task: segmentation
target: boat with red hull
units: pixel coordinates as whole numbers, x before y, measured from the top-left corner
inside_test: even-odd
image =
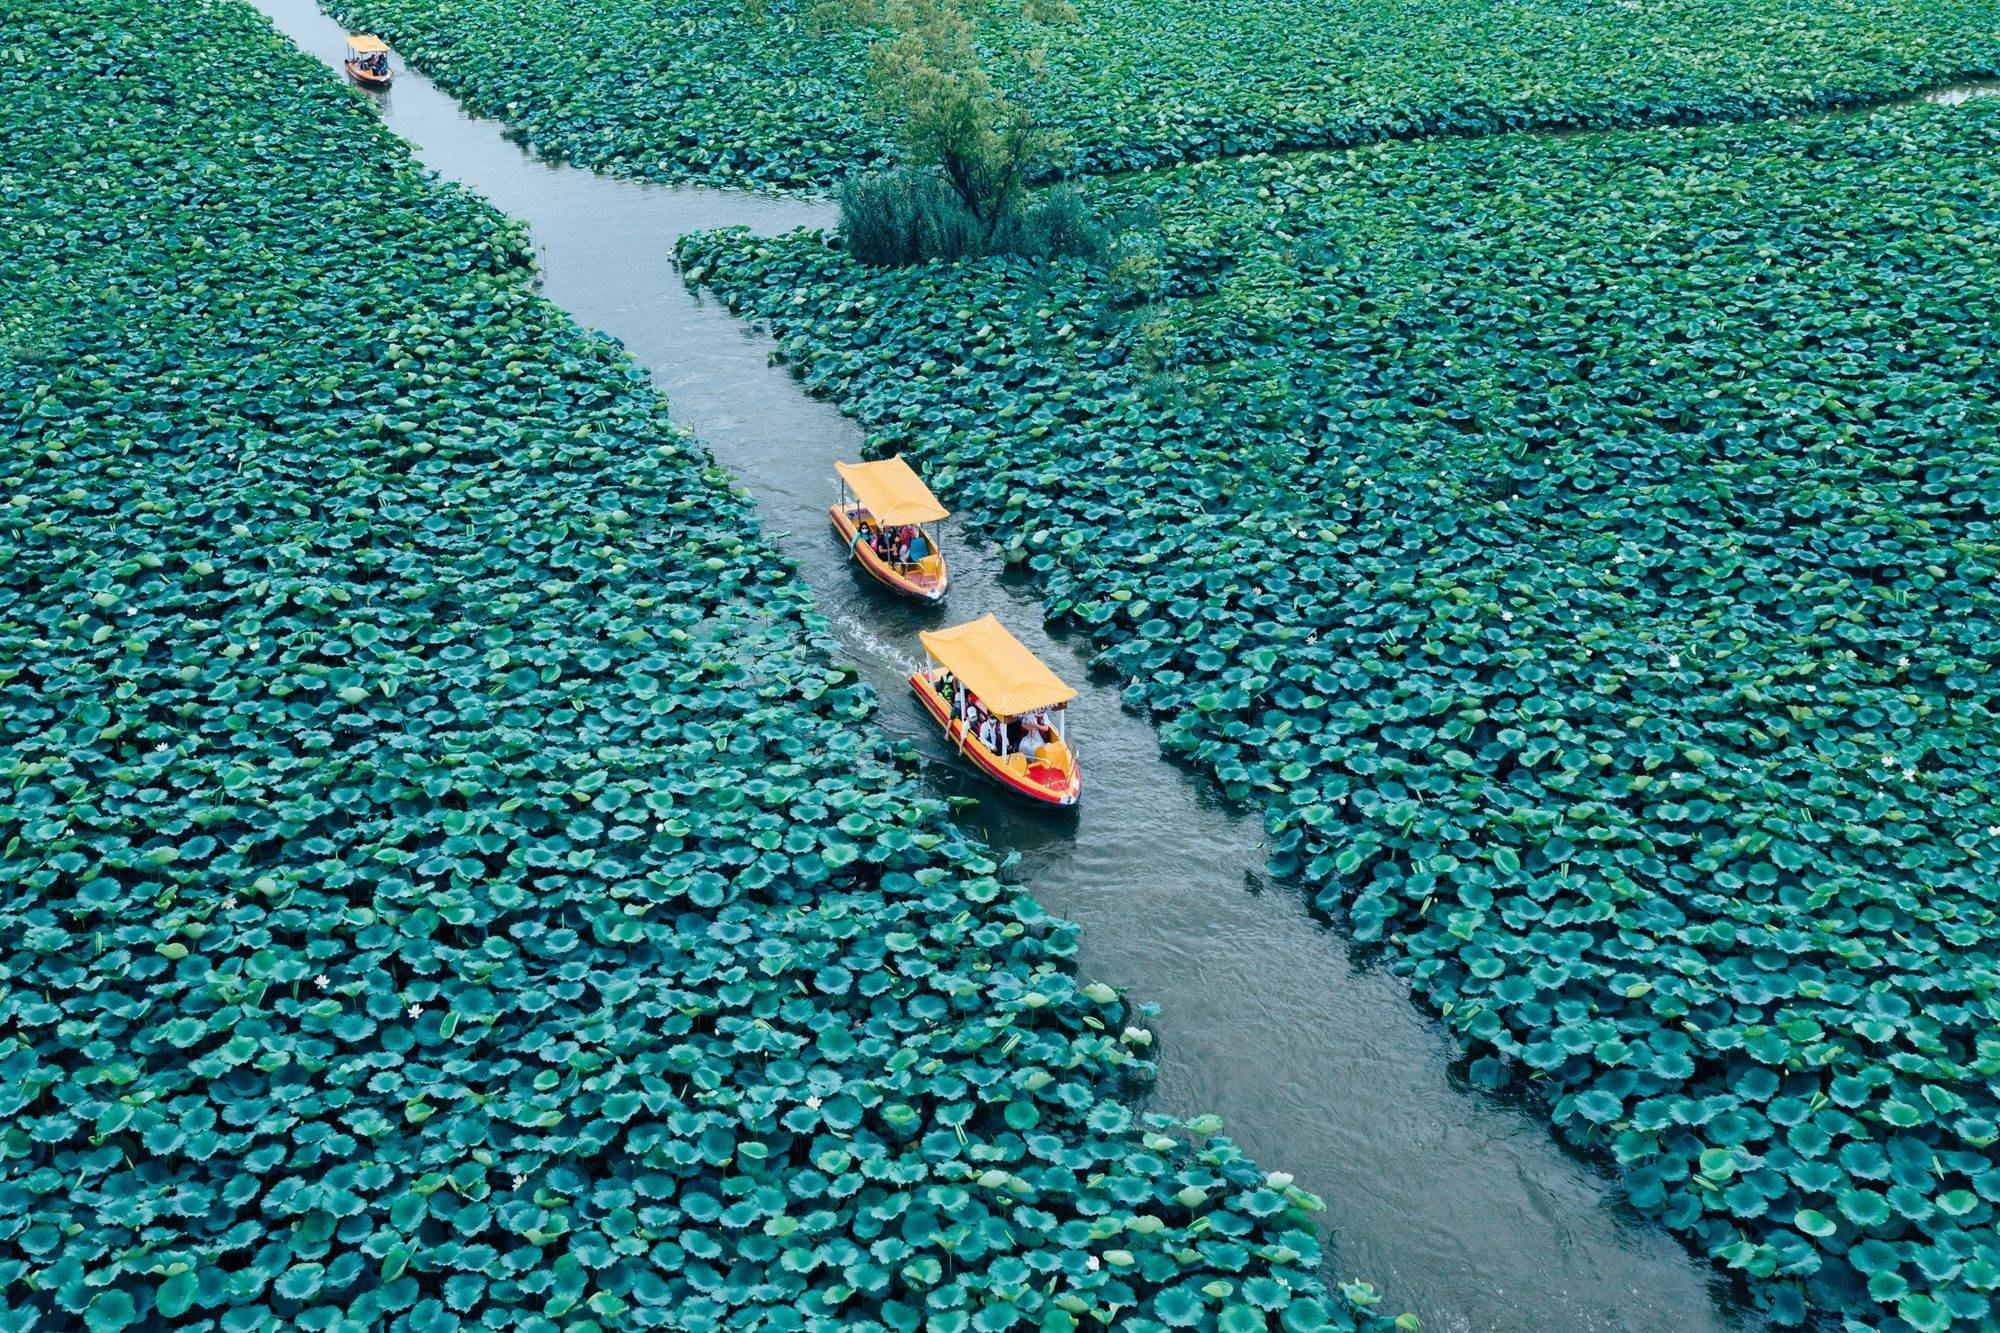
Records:
[[[1081,769],[1066,737],[1066,710],[1075,693],[989,614],[965,625],[919,635],[936,665],[912,673],[908,679],[919,703],[944,732],[955,751],[989,780],[1028,800],[1060,808],[1076,807],[1081,795]]]
[[[949,572],[938,538],[928,524],[941,522],[949,513],[901,457],[860,464],[835,463],[841,482],[839,495],[828,511],[832,527],[857,565],[866,575],[897,594],[931,605],[942,604],[949,586]]]

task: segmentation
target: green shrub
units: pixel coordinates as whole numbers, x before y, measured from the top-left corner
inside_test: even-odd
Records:
[[[984,253],[984,229],[935,171],[902,169],[853,177],[843,182],[835,193],[840,209],[840,234],[850,253],[864,262],[876,265],[907,265],[940,258],[955,259]]]
[[[1013,219],[1002,224],[1000,241],[991,247],[994,253],[1026,255],[1037,258],[1068,257],[1095,257],[1104,250],[1107,240],[1106,229],[1099,223],[1091,206],[1080,192],[1068,185],[1055,185],[1037,192]]]
[[[1096,255],[1106,240],[1086,201],[1073,188],[1058,186],[1029,195],[990,225],[973,215],[936,171],[904,168],[850,178],[835,193],[840,207],[840,234],[848,251],[863,262],[882,267],[1005,254],[1042,258]]]
[[[895,7],[895,32],[874,48],[869,87],[876,111],[895,126],[905,165],[893,171],[848,178],[838,189],[842,233],[851,254],[873,265],[894,265],[1005,254],[1042,258],[1096,254],[1104,239],[1085,202],[1071,189],[1056,188],[1031,196],[1026,182],[1046,164],[1057,143],[1026,111],[999,93],[983,67],[971,24],[954,0],[910,0]]]

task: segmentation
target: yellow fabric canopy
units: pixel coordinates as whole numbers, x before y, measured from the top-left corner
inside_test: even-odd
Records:
[[[835,462],[836,469],[854,495],[878,522],[893,525],[932,522],[948,518],[948,512],[932,494],[918,475],[898,456],[874,462],[854,464]]]
[[[386,53],[390,48],[379,38],[372,35],[353,35],[348,38],[348,43],[351,49],[360,54]]]
[[[945,630],[920,632],[920,638],[932,657],[951,672],[994,714],[1009,717],[1067,702],[1077,694],[1015,638],[990,613],[977,620]]]

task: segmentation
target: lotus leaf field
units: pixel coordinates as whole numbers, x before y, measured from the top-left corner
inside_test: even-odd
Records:
[[[1105,214],[1142,220],[1107,260],[864,269],[815,233],[764,241],[725,232],[682,242],[685,271],[770,327],[809,385],[842,403],[1042,582],[1050,615],[1089,627],[1132,704],[1155,711],[1167,746],[1265,810],[1280,864],[1385,954],[1471,1048],[1474,1081],[1538,1095],[1565,1134],[1617,1166],[1632,1201],[1735,1274],[1784,1321],[1822,1312],[1870,1328],[1992,1327],[2000,1310],[2000,443],[2000,201],[1993,188],[2000,104],[1978,102],[1727,128],[1457,140],[1211,163],[1100,185]]]
[[[0,1327],[449,1328],[1067,1329],[1076,1325],[1254,1330],[1372,1326],[1367,1288],[1324,1289],[1309,1196],[1251,1164],[1210,1126],[1134,1115],[1117,1089],[1148,1072],[1132,1009],[1106,986],[1072,979],[1073,930],[1003,883],[874,737],[869,691],[838,663],[805,589],[758,535],[751,506],[667,419],[638,367],[537,297],[524,232],[420,171],[362,102],[237,0],[31,0],[0,15],[9,60],[62,76],[15,84],[0,120],[0,279],[10,295],[0,411]]]
[[[1802,0],[1530,0],[1502,5],[1479,0],[1074,0],[1072,17],[1050,0],[971,0],[999,82],[1069,140],[1068,167],[1098,173],[1269,149],[1331,147],[1415,134],[1478,134],[1525,126],[1620,126],[1729,119],[1874,101],[1972,76],[2000,74],[2000,27],[1991,0]],[[543,153],[580,164],[663,179],[816,188],[889,157],[889,130],[865,105],[868,50],[883,30],[852,21],[882,6],[867,0],[334,0],[330,7],[353,26],[380,31],[472,110],[503,119]]]

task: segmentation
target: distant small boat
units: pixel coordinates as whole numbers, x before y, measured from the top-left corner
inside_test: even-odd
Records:
[[[925,526],[950,516],[910,466],[899,457],[856,464],[835,462],[841,481],[839,497],[829,510],[832,527],[861,569],[877,582],[906,597],[934,605],[943,603],[949,584],[949,572],[936,534]],[[916,534],[909,545],[923,553],[913,560],[898,550],[900,531],[913,528]]]
[[[370,35],[350,35],[347,40],[347,54],[342,63],[350,80],[357,85],[373,89],[383,89],[390,86],[393,75],[389,62],[389,48],[380,38]]]
[[[1080,766],[1066,739],[1066,705],[1076,694],[989,614],[973,622],[937,632],[920,632],[920,639],[937,666],[912,673],[909,681],[920,703],[943,730],[955,749],[986,777],[1014,793],[1040,803],[1064,808],[1076,806],[1081,794]],[[1026,719],[1040,736],[1032,756],[1010,751],[1009,736],[1017,719]],[[991,725],[995,743],[989,745],[977,734]]]

